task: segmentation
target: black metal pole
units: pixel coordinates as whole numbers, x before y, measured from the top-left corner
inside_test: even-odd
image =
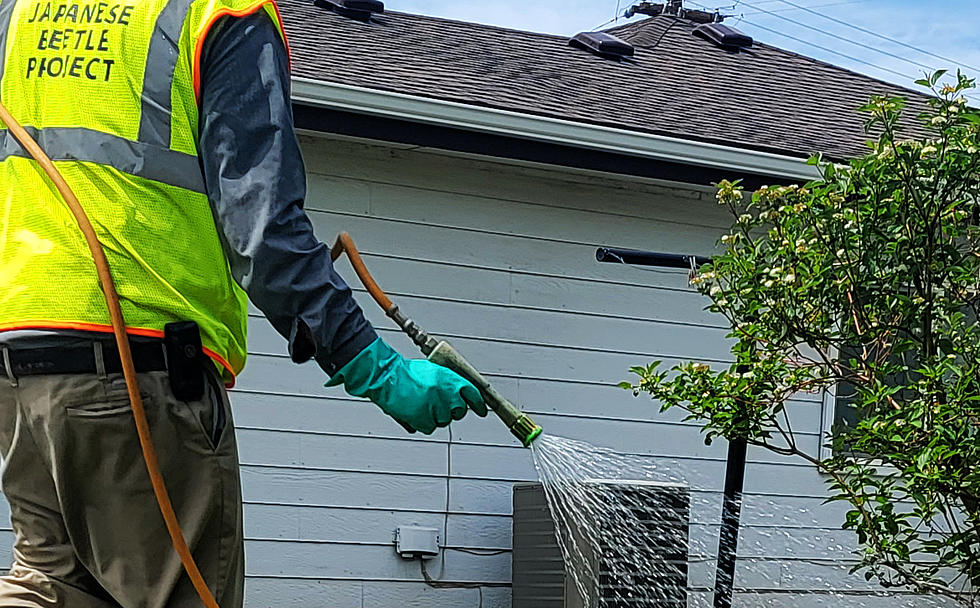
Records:
[[[747,442],[743,439],[731,439],[729,443],[723,501],[722,522],[719,537],[713,608],[731,608],[733,600],[734,577],[736,562],[737,545],[746,459]]]

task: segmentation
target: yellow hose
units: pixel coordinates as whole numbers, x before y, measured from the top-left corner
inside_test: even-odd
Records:
[[[173,544],[192,583],[202,601],[207,608],[220,608],[202,576],[194,560],[181,530],[161,473],[140,394],[124,321],[118,297],[104,252],[90,221],[77,198],[51,160],[33,139],[12,116],[4,105],[0,102],[0,120],[50,178],[73,214],[84,236],[96,267],[100,284],[104,293],[130,399],[143,456],[157,502]]]

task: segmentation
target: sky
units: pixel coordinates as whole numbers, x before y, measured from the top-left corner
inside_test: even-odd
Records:
[[[962,68],[968,75],[980,78],[980,0],[726,0],[685,0],[685,7],[718,9],[727,16],[725,21],[762,42],[797,52],[893,83],[914,87],[913,81],[929,70]],[[580,31],[606,28],[630,22],[620,15],[634,0],[561,0],[386,0],[387,9],[484,23],[525,30],[571,36]],[[854,29],[846,23],[892,39],[897,43]],[[970,98],[980,104],[980,89],[975,89]],[[933,55],[925,54],[908,47],[915,47]]]

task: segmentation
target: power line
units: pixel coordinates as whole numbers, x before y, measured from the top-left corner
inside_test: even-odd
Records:
[[[957,61],[922,49],[910,44],[897,40],[876,32],[824,14],[813,10],[809,7],[801,6],[789,0],[780,0],[780,1],[797,9],[802,10],[831,21],[851,28],[864,33],[890,42],[949,63],[967,68],[975,72],[980,73],[980,68],[968,65]]]
[[[733,4],[719,5],[712,7],[688,0],[690,4],[692,4],[699,8],[709,12],[724,11],[732,11],[736,9],[741,0],[739,0]],[[834,2],[830,4],[824,4],[812,5],[806,8],[815,9],[866,2],[868,0],[847,0]],[[755,3],[757,6],[763,4],[771,4],[777,2],[782,2],[782,0],[761,0]],[[775,13],[797,11],[797,8],[782,8],[771,11]],[[762,12],[763,8],[758,10]],[[745,13],[748,14],[756,14],[754,13]]]
[[[816,9],[825,8],[856,4],[867,0],[847,0],[845,1],[811,6],[807,8]],[[764,13],[768,12],[770,14],[789,12],[800,10],[796,8],[784,8],[767,11],[763,9],[759,9],[757,4],[756,7],[756,12],[742,13],[744,15],[751,15]],[[780,2],[783,0],[775,0]]]
[[[782,1],[783,0],[758,0],[760,1],[756,3],[759,4],[769,4],[778,3]]]
[[[846,59],[899,77],[908,85],[914,79],[913,75],[895,70],[821,45],[762,25],[745,19],[745,23],[771,33]],[[739,0],[744,4],[758,10],[760,13],[747,13],[752,14],[766,13],[822,34],[872,50],[907,63],[921,67],[931,71],[935,68],[864,44],[856,42],[821,29],[774,13],[779,11],[770,11],[760,8],[758,4]],[[820,16],[824,16],[808,7],[801,6],[787,0],[776,0],[792,6],[794,10],[805,10]],[[856,26],[850,26],[857,29],[890,41],[890,38]],[[712,11],[720,10],[711,8],[697,2],[691,1],[690,3],[705,10]],[[899,43],[905,46],[926,54],[932,54],[907,44]],[[743,22],[746,12],[738,15],[738,22]],[[827,17],[833,21],[848,25],[846,22]],[[973,94],[967,92],[966,97],[973,98]],[[760,0],[765,3],[773,0]],[[963,67],[971,68],[962,63]],[[947,60],[953,63],[958,63],[952,60]],[[727,8],[734,6],[730,4]]]
[[[908,74],[902,73],[880,65],[848,55],[809,41],[769,28],[747,20],[743,21],[748,24],[768,32],[799,42],[844,58],[854,62],[866,65],[880,70],[885,71],[905,79],[911,78]]]
[[[768,14],[796,25],[853,45],[882,54],[883,55],[923,68],[931,72],[935,67],[920,63],[870,45],[847,38],[819,28],[790,18],[765,9],[760,9],[755,5],[749,2],[744,2],[745,5],[759,10],[763,13]]]
[[[617,16],[613,18],[608,20],[594,27],[587,31],[596,31],[600,30],[607,25],[617,20]]]

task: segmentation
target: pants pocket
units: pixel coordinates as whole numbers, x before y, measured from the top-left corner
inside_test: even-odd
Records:
[[[115,417],[128,414],[132,411],[128,392],[113,391],[108,393],[102,398],[71,404],[65,407],[65,411],[68,416],[92,418]],[[149,394],[141,392],[141,397],[144,403],[149,399]]]
[[[177,411],[172,412],[179,417],[189,416],[194,419],[194,424],[197,431],[204,440],[211,451],[216,451],[223,437],[227,421],[226,407],[223,390],[217,375],[209,370],[205,370],[205,390],[200,399],[188,401],[181,401],[173,397],[173,406]]]

